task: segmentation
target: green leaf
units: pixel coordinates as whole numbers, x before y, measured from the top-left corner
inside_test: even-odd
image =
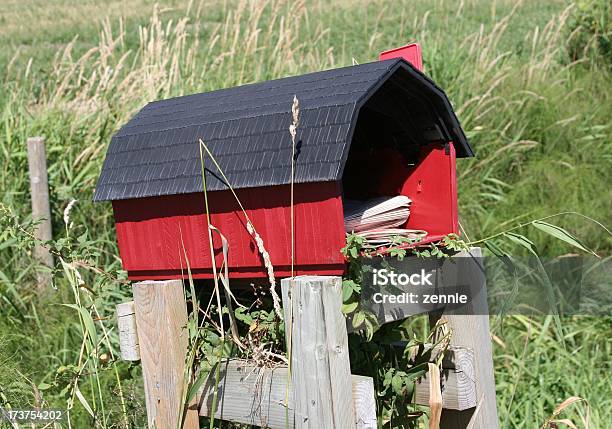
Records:
[[[210,373],[205,371],[201,371],[194,383],[190,386],[187,395],[186,402],[188,405],[191,401],[199,391],[201,387],[208,379]]]
[[[414,382],[406,382],[405,385],[405,396],[410,397],[413,395],[415,384]]]
[[[244,312],[249,310],[242,307],[240,307],[235,310],[235,313],[236,319],[250,326],[253,322],[253,317],[248,313]]]
[[[575,237],[564,229],[558,226],[542,221],[537,220],[531,223],[533,226],[550,235],[575,247],[583,251],[598,256],[595,252],[588,248],[584,245]]]
[[[79,307],[78,305],[74,304],[61,304],[61,305],[75,309],[80,313],[86,332],[89,336],[92,343],[92,348],[97,348],[98,342],[98,337],[93,320],[90,313],[83,307]]]
[[[538,257],[537,249],[534,243],[522,235],[511,232],[507,232],[503,235],[515,243],[520,245],[524,247],[530,251],[534,256]]]
[[[391,380],[393,375],[395,371],[395,368],[389,368],[385,373],[383,381],[383,386],[388,386],[391,384]]]
[[[9,248],[17,243],[17,240],[15,239],[9,239],[0,244],[0,250],[2,250],[6,248]]]
[[[347,287],[351,289],[353,291],[359,292],[360,290],[360,286],[352,280],[348,279],[344,279],[342,283],[343,287]]]
[[[343,304],[341,309],[342,313],[347,314],[349,314],[355,311],[358,306],[358,302],[353,302],[351,303]]]
[[[417,255],[424,257],[430,257],[431,255],[430,251],[429,250],[425,250],[421,252]]]
[[[44,382],[42,382],[37,386],[38,390],[39,390],[43,391],[48,389],[52,387],[53,386],[49,384]]]
[[[402,390],[404,383],[402,375],[398,372],[392,377],[391,381],[391,385],[393,390],[395,394],[400,395],[402,394]]]
[[[503,234],[514,242],[528,249],[537,259],[542,279],[546,288],[550,303],[555,303],[555,295],[554,286],[551,282],[546,271],[543,266],[534,243],[529,240],[525,237],[521,235],[509,232]],[[559,314],[553,314],[556,329],[563,346],[565,347],[563,330]],[[552,310],[557,311],[553,307]]]
[[[349,300],[353,293],[353,289],[349,286],[345,284],[347,282],[343,282],[342,291],[342,296],[343,302],[345,302]]]
[[[352,321],[352,325],[354,328],[358,328],[364,323],[365,319],[365,315],[364,313],[360,311],[361,312],[356,313],[353,318]]]
[[[70,389],[71,389],[71,384],[67,384],[60,392],[59,395],[60,397],[64,397],[68,394]]]
[[[91,416],[95,418],[94,412],[86,399],[80,390],[78,386],[79,385],[75,385],[75,393],[79,401]]]
[[[405,249],[393,248],[390,251],[390,256],[395,257],[400,261],[402,261],[406,255],[407,253]]]
[[[423,362],[412,367],[407,371],[406,378],[408,380],[415,380],[423,376],[427,373],[428,369],[428,364],[427,362]]]
[[[374,331],[374,326],[371,321],[369,317],[368,317],[364,313],[365,318],[364,319],[364,323],[366,335],[366,338],[368,342],[372,340],[375,330]]]
[[[498,258],[503,262],[507,270],[510,274],[514,274],[516,272],[516,268],[512,259],[509,255],[494,243],[490,241],[485,241],[484,243],[487,248]]]
[[[78,237],[77,236],[77,240],[80,244],[84,244],[87,240],[87,232],[86,230],[83,234]]]

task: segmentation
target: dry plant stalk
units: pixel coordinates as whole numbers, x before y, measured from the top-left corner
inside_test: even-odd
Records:
[[[452,335],[452,330],[449,326],[447,321],[444,317],[440,317],[436,322],[433,330],[430,335],[430,339],[437,347],[441,352],[442,355],[448,348]],[[441,363],[441,356],[440,361]]]
[[[200,154],[202,180],[208,228],[208,234],[212,267],[213,269],[214,288],[220,313],[219,315],[221,330],[221,338],[224,339],[224,333],[218,282],[221,280],[223,287],[229,314],[231,335],[233,340],[240,348],[245,349],[239,338],[238,330],[232,304],[233,295],[229,287],[228,265],[228,242],[224,235],[215,227],[212,225],[211,220],[208,202],[204,159],[202,151],[202,144],[199,148]],[[225,271],[225,277],[219,272],[217,272],[216,265],[213,242],[212,232],[216,232],[220,237],[222,242]]]
[[[428,371],[429,389],[430,393],[429,400],[430,413],[429,420],[429,429],[435,429],[439,428],[442,410],[442,403],[441,380],[440,376],[443,357],[450,343],[452,332],[444,318],[439,318],[430,334],[430,338],[433,342],[433,348],[438,351],[432,354],[433,362],[428,362]]]
[[[210,227],[211,226],[210,213],[208,203],[207,190],[205,172],[204,158],[202,152],[202,140],[200,140],[200,156],[201,160],[202,184],[204,195],[206,215],[208,227],[207,230],[209,242],[209,248],[213,273],[214,287],[214,294],[216,297],[219,316],[219,323],[221,331],[220,334],[221,339],[224,340],[225,332],[222,314],[222,307],[220,299],[217,271],[213,243],[212,231]],[[190,272],[189,265],[188,268]]]
[[[218,273],[214,274],[222,283],[230,320],[230,328],[233,340],[241,349],[245,349],[245,347],[240,340],[236,318],[234,312],[232,301],[233,300],[240,306],[242,307],[235,298],[231,291],[229,283],[228,264],[228,251],[229,243],[225,236],[215,227],[211,224],[209,224],[209,233],[214,232],[218,234],[222,240],[223,258],[223,262]],[[211,246],[212,248],[212,234],[210,234]],[[225,274],[220,273],[224,269]],[[214,252],[211,257],[214,259]]]
[[[440,368],[434,363],[428,363],[429,385],[430,394],[429,399],[430,416],[429,417],[429,429],[438,429],[440,423],[442,408],[442,399],[440,379]]]
[[[282,309],[280,303],[280,299],[275,289],[276,287],[276,282],[272,263],[269,254],[265,248],[264,243],[262,239],[255,229],[249,218],[247,218],[247,230],[254,240],[255,240],[257,248],[264,262],[267,272],[270,285],[270,291],[273,301],[275,311],[280,320],[283,320],[282,313]]]
[[[578,428],[571,420],[567,419],[557,419],[560,413],[570,406],[577,403],[584,403],[586,408],[586,412],[584,417],[582,417],[582,422],[585,429],[589,429],[590,412],[590,408],[587,400],[583,398],[575,396],[571,396],[564,401],[556,407],[552,414],[545,422],[541,427],[541,429],[550,429],[558,427],[557,423],[562,424],[571,428],[576,429]]]
[[[271,262],[269,254],[265,248],[263,240],[256,230],[241,202],[232,186],[221,167],[214,156],[203,141],[199,138],[200,147],[204,148],[218,170],[229,189],[232,193],[245,217],[247,222],[246,226],[247,230],[255,242],[258,250],[263,260],[265,268],[266,268],[270,285],[270,292],[273,300],[275,312],[277,316],[280,320],[283,320],[280,299],[275,289],[276,283],[273,266]]]
[[[295,229],[294,206],[294,190],[295,168],[295,158],[296,140],[297,130],[299,123],[299,101],[296,95],[294,95],[292,107],[292,123],[289,128],[292,141],[291,173],[290,196],[290,217],[291,239],[291,276],[294,277],[295,253]]]
[[[291,274],[292,280],[295,276],[294,270],[295,260],[295,238],[294,199],[295,158],[296,141],[297,129],[299,125],[299,101],[296,95],[294,95],[292,107],[292,123],[289,127],[292,143],[291,172],[290,195],[290,218],[291,240]],[[291,375],[292,367],[291,363],[292,347],[292,337],[293,321],[292,306],[290,305],[288,311],[288,320],[285,321],[287,339],[286,348],[287,349],[288,377],[285,394],[284,405],[288,406],[289,393],[292,376]],[[294,286],[292,281],[291,286]],[[286,417],[288,420],[288,413]]]

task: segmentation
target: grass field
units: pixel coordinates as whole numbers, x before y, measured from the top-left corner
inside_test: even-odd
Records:
[[[609,226],[612,212],[611,149],[612,86],[610,52],[610,7],[604,2],[477,0],[393,1],[220,1],[154,3],[146,0],[96,2],[80,1],[3,0],[0,9],[0,183],[2,210],[0,237],[0,404],[22,407],[44,404],[64,408],[73,401],[72,427],[92,427],[94,423],[82,400],[75,399],[74,379],[80,379],[80,395],[98,417],[96,427],[141,427],[145,419],[140,367],[97,357],[93,372],[81,372],[84,330],[73,309],[59,304],[79,303],[98,312],[96,327],[101,337],[115,325],[113,306],[131,294],[118,258],[110,206],[90,202],[110,136],[141,106],[151,100],[375,60],[378,52],[417,40],[423,45],[425,71],[446,91],[478,157],[459,161],[460,221],[469,239],[482,238],[531,219],[566,211],[577,211]],[[493,319],[498,408],[504,428],[538,428],[569,395],[588,400],[589,428],[607,428],[612,421],[611,345],[612,321],[609,317],[564,317],[562,333],[555,329],[552,317],[531,318],[511,316]],[[27,225],[29,213],[26,137],[38,135],[46,136],[54,233],[62,252],[111,274],[112,278],[85,268],[59,267],[55,290],[36,292],[31,244],[15,231],[15,222]],[[612,237],[595,224],[577,216],[565,215],[554,220],[604,257],[610,256]],[[540,255],[559,256],[576,250],[534,229],[521,231],[536,244]],[[587,408],[582,402],[562,412],[583,428]],[[78,200],[70,214],[71,228],[64,226],[64,209],[72,198]],[[116,333],[111,331],[103,350],[117,349]],[[79,270],[87,290],[75,283],[74,270]],[[515,252],[510,243],[499,241],[499,246]],[[605,33],[609,44],[597,40]]]

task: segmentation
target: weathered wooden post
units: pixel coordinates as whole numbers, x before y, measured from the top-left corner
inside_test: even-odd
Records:
[[[473,350],[474,360],[474,376],[476,399],[476,407],[463,410],[443,409],[440,426],[441,429],[457,429],[462,428],[485,429],[499,429],[499,424],[496,406],[496,397],[492,353],[491,336],[490,332],[485,274],[482,259],[482,253],[480,248],[473,248],[458,255],[464,262],[457,264],[446,264],[442,270],[456,270],[451,276],[456,276],[456,285],[467,285],[471,299],[466,306],[456,312],[450,311],[430,317],[431,327],[440,316],[445,320],[452,331],[450,345],[465,347]]]
[[[43,137],[32,137],[27,139],[27,146],[30,186],[32,209],[32,219],[39,222],[35,230],[35,237],[39,240],[44,241],[48,241],[52,239],[52,232],[50,206],[49,202],[48,179],[46,160],[45,141]],[[37,244],[34,250],[35,258],[43,265],[49,268],[53,267],[54,261],[49,249],[42,245]],[[50,284],[51,278],[49,271],[43,268],[44,271],[38,270],[37,274],[38,284],[41,287]]]
[[[148,424],[150,428],[177,428],[183,413],[182,392],[184,383],[185,361],[188,347],[187,314],[182,280],[169,280],[167,281],[146,281],[135,283],[133,289],[137,332],[144,379]],[[183,428],[193,429],[200,427],[197,406],[189,409],[185,416]]]
[[[135,311],[134,306],[134,301],[118,304],[116,308],[120,345],[121,359],[128,361],[135,361],[140,360],[140,350],[138,342]]]
[[[291,348],[291,385],[294,401],[294,428],[323,428],[355,428],[355,408],[353,400],[346,322],[341,310],[342,300],[342,282],[340,277],[312,276],[302,276],[281,280],[287,343]]]

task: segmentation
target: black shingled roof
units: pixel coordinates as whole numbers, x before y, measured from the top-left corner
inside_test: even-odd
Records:
[[[332,181],[341,179],[359,110],[368,99],[392,76],[400,94],[404,90],[411,103],[424,103],[434,120],[438,135],[443,140],[455,142],[458,156],[474,156],[446,95],[432,81],[404,60],[392,59],[285,78],[149,103],[113,136],[94,195],[94,201],[114,200],[196,192],[202,191],[201,171],[198,139],[202,139],[214,155],[234,189],[285,184],[290,183],[291,141],[288,129],[291,122],[292,96],[297,95],[300,106],[300,121],[297,138],[301,145],[295,168],[295,183]],[[207,165],[207,186],[210,191],[227,189],[210,161]]]

